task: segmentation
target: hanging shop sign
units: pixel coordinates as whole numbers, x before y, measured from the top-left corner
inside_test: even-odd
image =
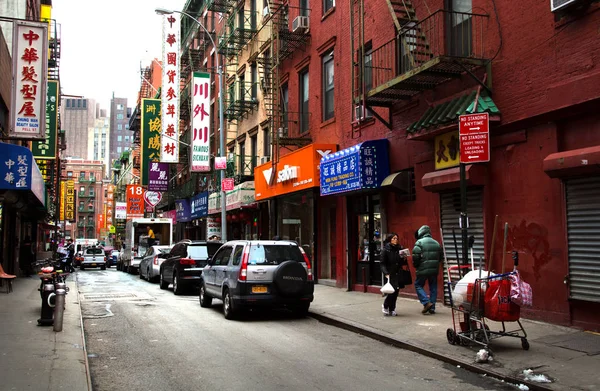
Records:
[[[155,162],[149,162],[148,185],[148,190],[151,191],[163,192],[168,191],[169,175],[169,166],[167,163]]]
[[[160,217],[167,218],[171,219],[172,223],[172,224],[176,224],[177,220],[177,214],[176,210],[168,210],[170,211],[166,211],[161,214]]]
[[[45,116],[46,120],[45,129],[45,139],[41,141],[32,141],[32,152],[36,160],[51,159],[56,159],[57,140],[58,108],[58,96],[59,86],[58,81],[53,80],[49,80],[47,88],[46,111]]]
[[[141,181],[141,185],[149,185],[150,164],[159,162],[161,158],[161,102],[159,99],[142,99],[141,110],[141,148],[140,163]]]
[[[110,226],[114,223],[114,193],[115,187],[112,183],[107,186],[107,197],[105,205],[106,207],[106,224]]]
[[[255,190],[255,181],[246,181],[234,187],[233,190],[226,192],[226,211],[242,208],[249,208],[256,207]],[[208,214],[213,214],[221,212],[221,197],[220,192],[211,194],[208,199]]]
[[[318,168],[322,157],[330,155],[330,153],[337,150],[337,146],[333,144],[312,144],[280,157],[279,161],[276,165],[271,162],[256,167],[254,171],[255,183],[255,197],[256,201],[270,198],[289,193],[308,189],[319,186],[320,173]]]
[[[145,203],[147,207],[146,210],[152,212],[156,206],[162,199],[162,193],[153,191],[145,191],[144,193],[144,197]]]
[[[380,139],[363,142],[354,146],[328,155],[323,158],[320,163],[320,189],[321,195],[325,195],[336,194],[365,189],[372,189],[380,187],[382,182],[389,174],[389,164],[388,143],[388,139]]]
[[[234,178],[224,178],[222,181],[222,191],[230,191],[234,189]]]
[[[65,221],[75,221],[75,206],[76,202],[75,197],[75,185],[73,180],[67,180],[65,188]]]
[[[215,237],[217,237],[217,241],[221,239],[221,221],[220,217],[208,217],[206,220],[207,227],[206,228],[207,235],[206,240],[210,240]]]
[[[144,217],[144,188],[139,185],[127,185],[126,192],[127,214],[127,218],[133,218]]]
[[[125,202],[116,202],[115,205],[115,219],[118,220],[123,220],[127,219],[127,203]]]
[[[203,217],[208,214],[208,196],[209,196],[208,192],[202,192],[193,197],[190,201],[190,209],[191,219],[198,219]]]
[[[227,167],[227,158],[224,156],[220,156],[222,157],[215,157],[215,170],[225,170]]]
[[[181,199],[175,201],[176,211],[176,216],[177,222],[187,222],[191,221],[191,213],[190,204],[188,199]]]
[[[31,139],[42,139],[46,137],[45,127],[46,123],[47,79],[48,50],[48,23],[16,20],[13,23],[13,39],[12,46],[13,60],[11,121],[8,136],[12,138]]]
[[[206,172],[211,170],[210,163],[210,126],[211,122],[210,113],[210,101],[211,97],[210,84],[210,73],[193,72],[193,79],[192,112],[192,137],[190,159],[190,170],[193,172]]]
[[[460,162],[460,147],[458,131],[455,131],[436,136],[434,143],[435,150],[434,154],[435,164],[435,169],[437,170],[449,168],[458,166]]]
[[[61,181],[60,184],[60,194],[59,219],[61,221],[65,221],[65,202],[64,202],[66,195],[66,185],[65,181]]]
[[[163,51],[162,72],[162,86],[161,90],[162,106],[162,119],[161,152],[160,161],[168,163],[177,163],[179,160],[179,104],[180,82],[180,14],[168,14],[163,16],[163,26],[162,47]]]
[[[0,165],[0,190],[11,190],[26,193],[32,193],[35,198],[42,206],[46,206],[46,194],[44,181],[37,165],[34,160],[31,152],[28,148],[12,144],[4,143],[0,143],[0,159],[2,163]]]
[[[489,113],[476,113],[478,114],[462,115],[459,118],[460,146],[460,162],[466,164],[486,162],[490,161],[489,123]]]

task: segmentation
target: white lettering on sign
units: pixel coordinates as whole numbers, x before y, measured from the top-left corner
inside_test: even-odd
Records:
[[[298,178],[298,168],[300,167],[295,166],[291,166],[285,165],[283,169],[278,172],[277,183],[279,183],[287,181]]]

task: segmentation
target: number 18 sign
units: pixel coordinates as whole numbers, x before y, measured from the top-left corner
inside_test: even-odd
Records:
[[[144,217],[144,195],[145,189],[140,185],[127,185],[126,195],[127,211],[127,219],[131,218]]]

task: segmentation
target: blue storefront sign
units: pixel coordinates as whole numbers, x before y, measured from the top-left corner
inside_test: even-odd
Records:
[[[190,202],[191,215],[191,219],[198,219],[204,217],[208,214],[208,192],[202,192],[193,197]]]
[[[176,207],[176,214],[177,222],[187,222],[191,221],[191,211],[190,204],[188,199],[181,199],[175,201]]]
[[[28,148],[16,145],[5,143],[0,143],[0,190],[30,191],[40,203],[44,207],[46,201],[44,180],[31,152]]]
[[[387,139],[367,141],[349,148],[324,156],[321,161],[320,166],[320,195],[326,195],[336,194],[353,191],[378,188],[386,177],[389,175],[389,164],[388,143]]]

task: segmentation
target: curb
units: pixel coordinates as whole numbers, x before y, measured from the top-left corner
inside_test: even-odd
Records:
[[[89,364],[86,341],[85,337],[83,321],[82,312],[82,308],[80,296],[78,288],[77,274],[73,273],[71,274],[75,274],[73,281],[75,283],[75,287],[77,295],[77,299],[79,310],[79,315],[82,341],[84,357],[84,362],[86,373],[86,378],[88,386],[88,391],[93,391],[92,385],[91,376]]]
[[[503,374],[473,363],[450,357],[433,351],[420,346],[415,345],[408,342],[385,336],[381,334],[353,324],[346,320],[342,320],[337,317],[313,312],[309,312],[308,316],[326,324],[353,332],[396,347],[414,352],[434,359],[454,365],[458,365],[462,368],[474,373],[481,374],[506,382],[517,384],[523,384],[533,391],[555,391],[554,389],[516,377]]]

